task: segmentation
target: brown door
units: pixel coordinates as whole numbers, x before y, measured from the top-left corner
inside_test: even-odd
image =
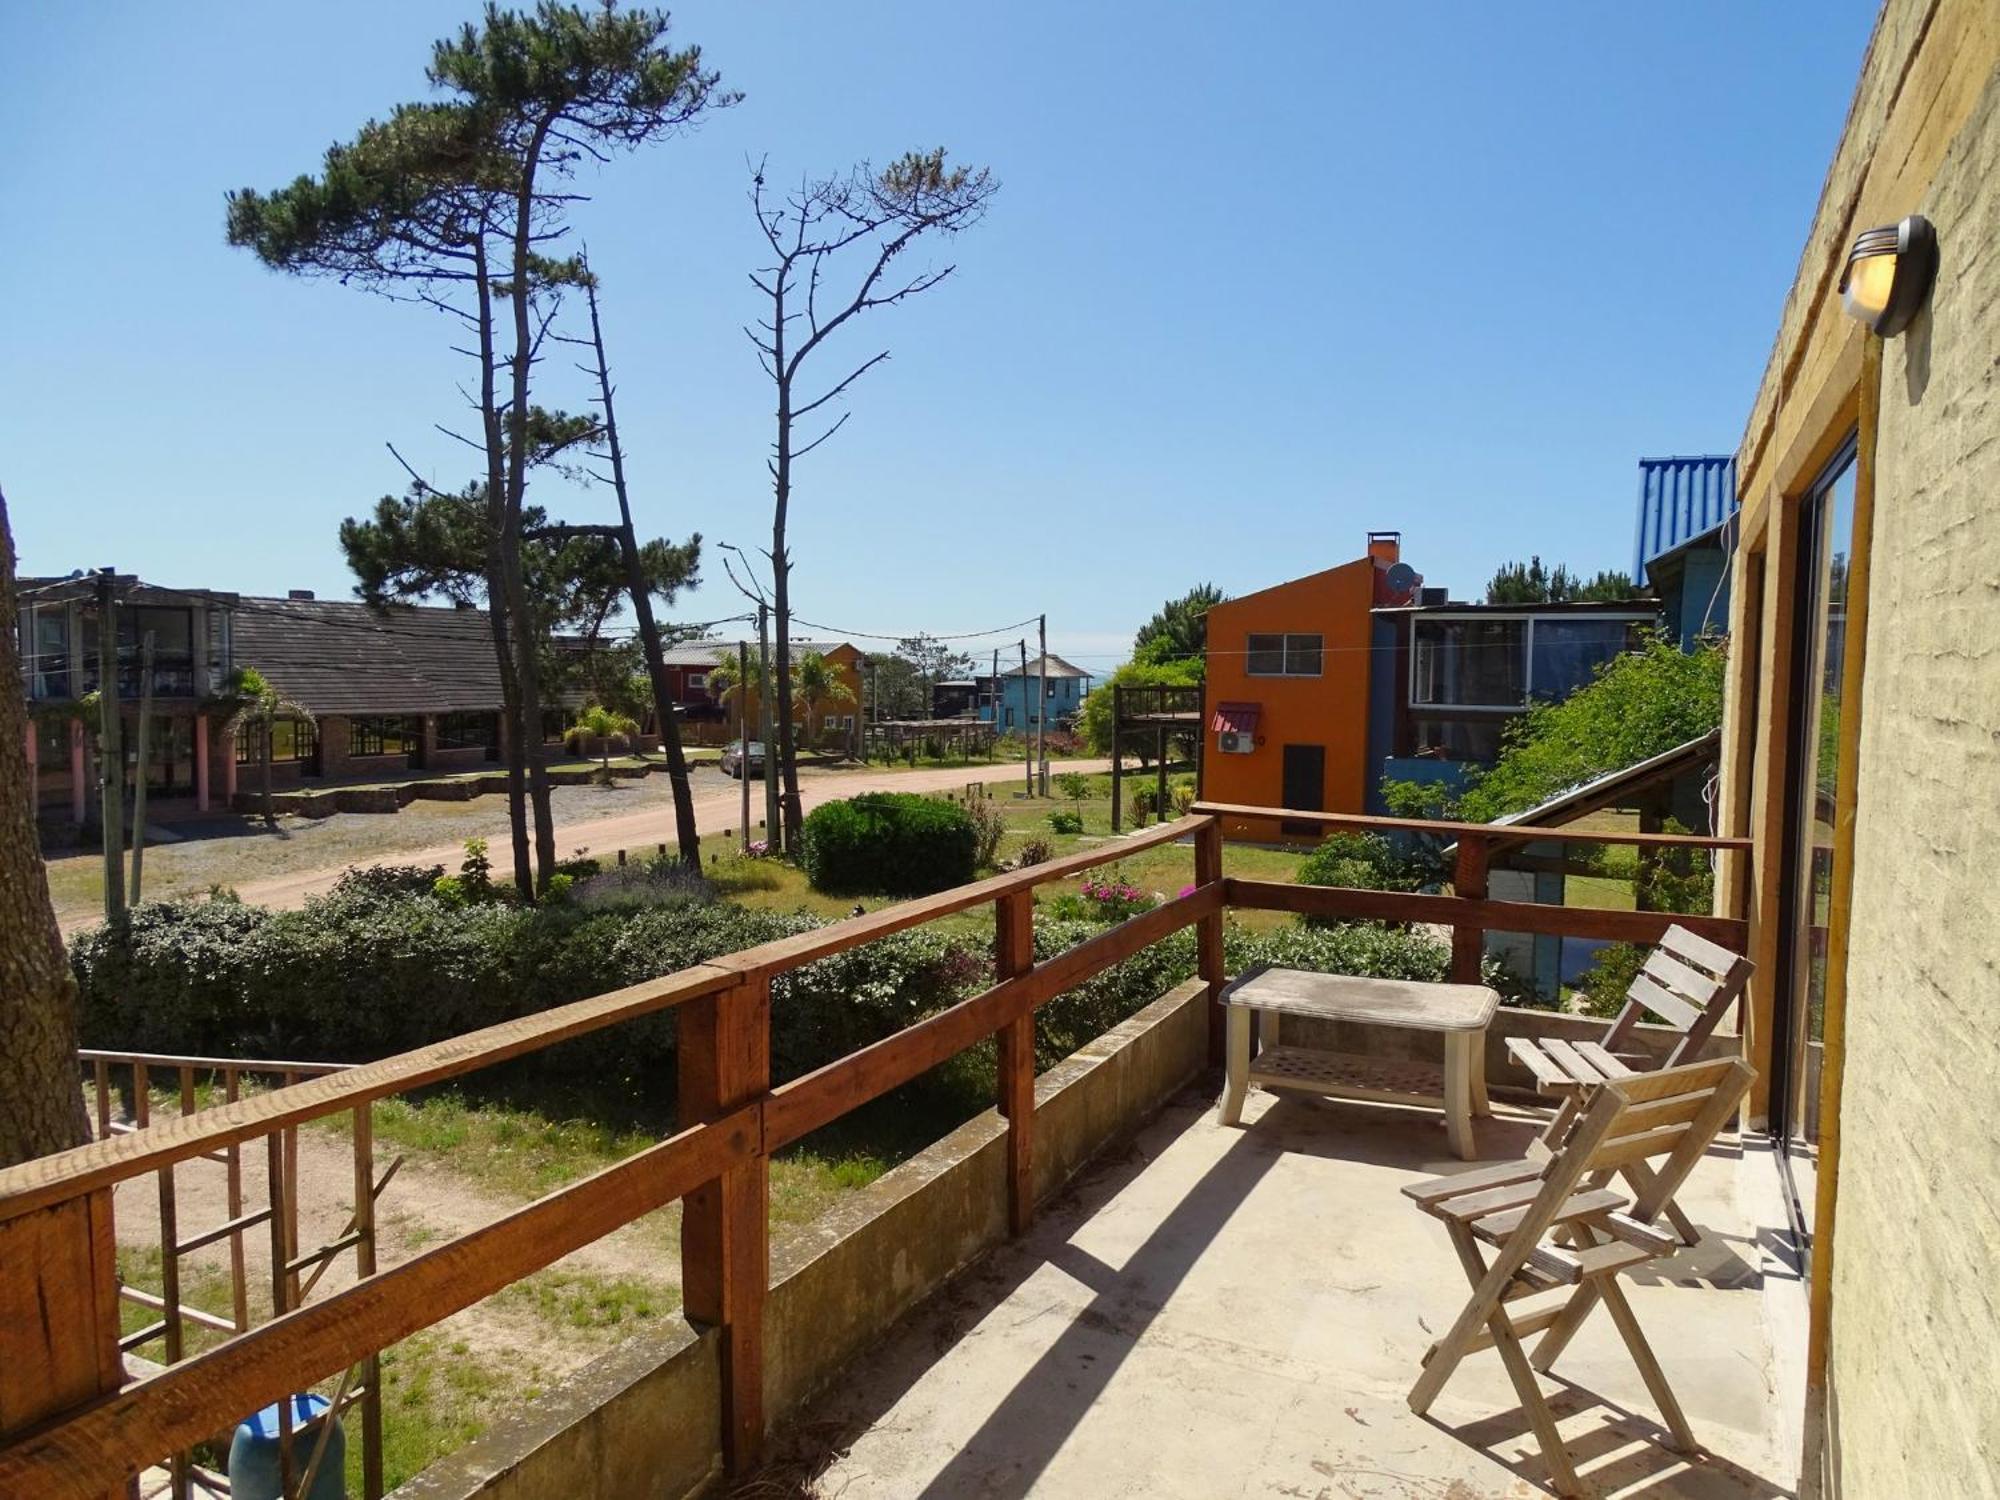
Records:
[[[1283,747],[1281,804],[1288,809],[1303,811],[1324,811],[1325,746],[1288,744]],[[1314,824],[1288,822],[1282,825],[1283,831],[1291,833],[1309,833],[1317,830]]]

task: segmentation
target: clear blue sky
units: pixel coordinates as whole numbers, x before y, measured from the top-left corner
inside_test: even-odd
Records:
[[[1053,646],[1102,671],[1161,599],[1204,579],[1239,593],[1357,556],[1367,528],[1397,528],[1426,579],[1470,595],[1499,562],[1531,552],[1584,569],[1629,566],[1638,456],[1734,449],[1864,53],[1873,4],[1492,5],[822,4],[702,0],[675,8],[675,30],[748,97],[700,131],[597,173],[575,219],[601,272],[642,529],[753,545],[769,535],[770,392],[739,329],[756,311],[745,159],[766,154],[778,179],[940,143],[1004,181],[988,222],[949,248],[959,273],[936,293],[858,322],[842,355],[894,354],[855,391],[848,428],[803,464],[795,500],[796,601],[804,617],[864,630],[970,631],[1047,610]],[[437,315],[334,285],[277,277],[222,241],[224,190],[284,183],[393,102],[422,97],[429,42],[475,12],[470,0],[176,4],[0,7],[0,286],[0,467],[25,572],[112,564],[162,582],[260,592],[349,590],[335,526],[402,484],[386,439],[442,484],[468,478],[470,454],[431,429],[463,418],[449,328]],[[725,615],[738,603],[714,565],[680,617]],[[609,500],[552,493],[537,496],[580,519]],[[581,401],[565,370],[539,389],[544,400]]]

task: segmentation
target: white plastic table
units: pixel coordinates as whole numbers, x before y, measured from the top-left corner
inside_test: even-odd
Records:
[[[1498,994],[1489,987],[1363,978],[1259,966],[1227,985],[1221,998],[1227,1009],[1227,1085],[1219,1111],[1222,1125],[1239,1125],[1245,1096],[1252,1084],[1349,1099],[1427,1104],[1442,1108],[1452,1151],[1463,1160],[1474,1157],[1471,1117],[1490,1113],[1484,1073],[1484,1033],[1498,1004]],[[1443,1034],[1443,1063],[1363,1056],[1278,1044],[1280,1018],[1287,1014]],[[1253,1053],[1252,1012],[1262,1013],[1260,1045]]]

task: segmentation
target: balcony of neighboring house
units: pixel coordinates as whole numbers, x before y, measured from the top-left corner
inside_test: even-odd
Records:
[[[1766,1156],[1726,1128],[1750,1069],[1727,1026],[1691,1041],[1689,1072],[1651,1073],[1684,1032],[1644,1023],[1624,1039],[1646,1088],[1605,1067],[1585,1091],[1551,1095],[1509,1045],[1601,1035],[1590,1018],[1499,1005],[1480,984],[1480,934],[1492,924],[1657,941],[1679,921],[1719,953],[1745,936],[1737,918],[1539,907],[1485,896],[1488,855],[1535,838],[1580,845],[1649,843],[1622,832],[1411,825],[1461,842],[1452,892],[1412,894],[1288,885],[1225,875],[1221,819],[1281,813],[1200,805],[1186,819],[357,1068],[90,1053],[100,1141],[0,1175],[1,1293],[65,1313],[7,1323],[7,1364],[36,1378],[0,1384],[0,1493],[105,1495],[139,1475],[159,1493],[212,1486],[213,1434],[308,1388],[339,1412],[365,1500],[382,1491],[383,1351],[678,1200],[682,1316],[613,1349],[401,1489],[428,1498],[733,1493],[880,1496],[1526,1495],[1557,1489],[1686,1497],[1788,1493],[1795,1468],[1796,1294]],[[398,1206],[371,1124],[374,1103],[670,1010],[679,1040],[675,1133],[513,1211],[436,1242],[377,1237]],[[891,934],[991,909],[996,931],[991,985],[809,1072],[773,1073],[773,980]],[[1261,972],[1228,973],[1228,921],[1260,912],[1406,922],[1451,932],[1448,983],[1415,987],[1478,1013],[1433,1033],[1409,1023],[1410,987],[1345,1017],[1273,1011],[1254,1033],[1242,999]],[[992,1037],[997,1104],[801,1228],[773,1234],[770,1157]],[[1180,848],[1193,878],[1178,895],[1051,955],[1032,944],[1035,889],[1148,849]],[[1062,1061],[1038,1070],[1033,1036],[1041,1007],[1189,929],[1196,971]],[[167,1265],[193,1253],[259,1288],[224,1316],[182,1307],[178,1270],[141,1303],[156,1320],[122,1335],[106,1225],[156,1222]],[[337,1120],[360,1196],[297,1172],[297,1132]],[[178,1178],[221,1169],[232,1183],[225,1223],[175,1219]],[[165,1129],[113,1116],[114,1072],[143,1100],[178,1079],[186,1116]],[[1472,1169],[1507,1185],[1450,1218],[1411,1200]],[[1565,1306],[1583,1319],[1543,1376],[1495,1339],[1557,1331]],[[321,1461],[322,1422],[273,1434],[293,1486]],[[1650,1186],[1587,1185],[1586,1168],[1649,1161]],[[1594,1318],[1580,1290],[1621,1265],[1640,1266]],[[1526,1216],[1556,1237],[1535,1253],[1508,1238]],[[1692,1222],[1685,1248],[1654,1215],[1670,1201]],[[1742,849],[1746,840],[1658,836],[1662,847]],[[1464,1309],[1491,1282],[1507,1321]],[[1429,1360],[1452,1378],[1411,1409]],[[184,1358],[189,1319],[210,1347]]]
[[[1525,606],[1449,603],[1373,610],[1368,762],[1377,772],[1366,792],[1370,811],[1382,812],[1380,778],[1461,786],[1468,771],[1497,761],[1506,728],[1536,704],[1559,702],[1589,683],[1602,665],[1637,646],[1659,622],[1659,607],[1649,599]]]

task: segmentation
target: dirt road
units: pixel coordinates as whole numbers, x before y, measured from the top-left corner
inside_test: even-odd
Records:
[[[801,769],[801,802],[807,811],[823,802],[872,791],[924,792],[960,789],[972,780],[983,780],[994,790],[1020,784],[1025,774],[1019,766],[999,765],[923,770],[860,770],[832,771]],[[569,857],[584,848],[606,854],[620,848],[642,850],[675,839],[672,802],[662,801],[642,811],[558,824],[555,831],[559,857]],[[344,871],[365,860],[251,881],[236,887],[244,902],[278,908],[297,908],[310,895],[327,891]],[[703,835],[741,826],[741,792],[734,783],[725,791],[698,792],[695,799],[696,824]],[[382,858],[401,864],[442,864],[453,868],[463,856],[462,841],[386,854]],[[1102,772],[1110,767],[1106,759],[1051,762],[1052,771]],[[492,841],[496,878],[506,878],[504,836]],[[752,821],[762,817],[762,784],[752,783]]]

